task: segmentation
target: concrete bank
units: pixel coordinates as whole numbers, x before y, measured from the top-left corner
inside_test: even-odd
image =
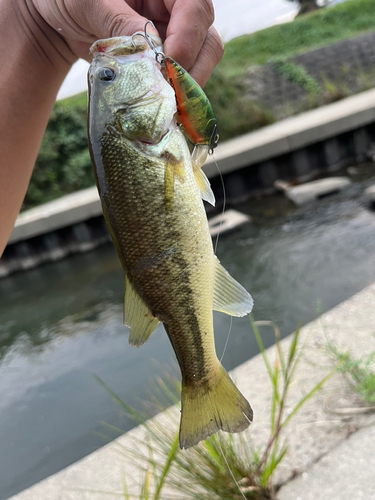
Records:
[[[280,179],[296,184],[331,174],[345,166],[363,162],[373,156],[375,140],[375,88],[332,104],[281,121],[257,131],[242,136],[219,145],[214,154],[217,165],[211,157],[204,168],[211,182],[217,201],[217,206],[221,206],[223,195],[219,169],[223,176],[228,203],[233,205],[258,194],[273,192],[275,180]],[[46,261],[59,259],[71,253],[89,250],[109,240],[95,188],[90,188],[30,210],[20,215],[0,263],[0,278],[18,270],[28,269]]]
[[[375,455],[374,440],[375,418],[373,414],[355,415],[335,415],[325,411],[326,399],[347,389],[342,377],[336,374],[320,392],[305,405],[286,429],[284,436],[289,440],[288,453],[278,469],[275,478],[277,483],[285,483],[277,495],[280,500],[315,499],[325,498],[345,500],[355,498],[375,499],[375,479],[372,462]],[[308,391],[333,368],[325,348],[328,338],[343,350],[350,349],[355,358],[375,350],[374,328],[375,322],[375,283],[306,326],[301,330],[301,343],[307,342],[289,394],[288,407],[292,408]],[[138,494],[141,475],[130,452],[135,448],[134,437],[145,441],[144,429],[136,428],[76,463],[13,497],[12,500],[92,500],[96,498],[108,500],[122,493],[121,476],[125,473],[130,493]],[[264,446],[268,437],[271,393],[271,385],[262,359],[259,355],[233,370],[232,376],[252,405],[254,412],[254,421],[249,430],[241,435],[241,439],[251,438],[256,446]],[[155,423],[177,427],[177,421],[171,425],[169,417],[172,412],[178,419],[178,410],[173,408],[153,418]],[[178,498],[175,492],[165,489],[160,498]],[[287,349],[291,341],[291,335],[282,341],[282,349]],[[272,346],[267,352],[272,363],[275,355],[275,350]],[[264,331],[265,336],[273,333]],[[124,455],[124,449],[130,450]],[[297,479],[292,479],[297,473]]]
[[[22,213],[18,216],[8,244],[13,244],[19,241],[26,240],[43,234],[52,232],[68,226],[102,215],[101,203],[99,197],[96,187],[93,187],[73,193],[29,210]]]
[[[362,128],[375,123],[375,88],[331,104],[288,118],[271,125],[228,141],[216,148],[214,156],[221,173],[224,174],[279,157],[340,136],[353,130],[360,129],[353,137],[351,143],[351,149],[352,159],[364,160],[369,147],[375,139],[370,132],[371,137],[366,137],[366,132]],[[344,164],[344,151],[340,150],[344,146],[338,141],[328,141],[324,147],[326,156],[325,161],[332,170]],[[204,168],[209,178],[218,176],[218,170],[212,158],[209,158]],[[304,174],[302,156],[295,161],[296,174]],[[325,159],[321,158],[323,164]]]

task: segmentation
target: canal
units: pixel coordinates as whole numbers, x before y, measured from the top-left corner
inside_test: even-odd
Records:
[[[155,379],[167,372],[178,376],[174,354],[163,329],[160,325],[146,344],[139,349],[129,347],[127,342],[128,330],[122,325],[123,275],[112,245],[108,244],[92,252],[78,255],[0,280],[0,500],[4,499],[69,465],[106,443],[104,435],[113,438],[103,421],[128,431],[134,424],[124,414],[97,380],[97,375],[129,405],[141,409],[142,401],[149,401]],[[362,206],[361,195],[364,188],[374,182],[374,169],[373,165],[362,168],[363,174],[344,192],[297,209],[281,195],[254,200],[234,207],[252,216],[252,221],[232,233],[219,237],[218,257],[229,272],[249,290],[255,301],[254,314],[256,319],[276,321],[284,336],[351,296],[375,280],[375,215]],[[258,353],[248,318],[234,318],[223,363],[230,370]],[[231,319],[223,314],[214,313],[215,334],[217,350],[220,357],[227,339]],[[146,406],[152,415],[156,408],[150,403]],[[270,335],[264,339],[268,346],[274,341]]]

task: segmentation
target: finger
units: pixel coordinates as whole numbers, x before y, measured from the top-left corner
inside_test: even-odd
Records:
[[[162,40],[165,40],[166,38],[166,34],[168,26],[168,23],[166,22],[161,22],[155,21],[154,23],[158,31],[159,35]]]
[[[165,53],[177,61],[185,69],[189,71],[192,67],[205,41],[209,27],[211,26],[214,20],[214,10],[211,0],[166,0],[166,5],[170,12],[171,16],[167,31],[167,35],[164,46]]]
[[[117,36],[129,36],[136,32],[144,29],[147,19],[136,12],[123,0],[103,0],[99,1],[85,0],[78,2],[75,0],[66,0],[66,11],[70,14],[64,18],[65,23],[68,21],[70,29],[75,32],[74,40],[81,42],[92,42],[92,38],[109,38]],[[151,34],[158,34],[152,26],[148,26],[148,32]],[[63,36],[67,33],[60,32]],[[68,37],[73,34],[68,33]]]
[[[214,68],[220,61],[222,57],[224,49],[221,39],[215,28],[213,26],[208,30],[207,36],[195,62],[190,71],[191,75],[202,88],[207,82]]]

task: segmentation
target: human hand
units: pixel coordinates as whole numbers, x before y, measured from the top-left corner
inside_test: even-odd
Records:
[[[89,46],[97,39],[118,36],[131,35],[137,31],[142,31],[148,19],[152,20],[159,33],[155,33],[150,26],[148,31],[159,35],[164,41],[164,53],[175,60],[190,73],[197,82],[202,86],[206,83],[212,71],[223,55],[223,46],[219,36],[212,24],[214,19],[212,0],[126,0],[49,0],[21,0],[22,2],[31,3],[48,26],[54,28],[46,36],[65,60],[77,57],[89,60]]]

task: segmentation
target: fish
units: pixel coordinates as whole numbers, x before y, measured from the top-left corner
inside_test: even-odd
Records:
[[[214,199],[209,182],[203,171],[194,167],[186,140],[176,120],[176,103],[174,91],[163,76],[153,51],[142,37],[117,37],[95,42],[91,48],[92,60],[88,74],[89,97],[88,142],[96,181],[105,219],[125,275],[124,324],[130,328],[129,345],[139,347],[146,342],[158,324],[162,323],[171,343],[181,370],[181,413],[179,437],[180,448],[188,449],[220,430],[232,433],[244,431],[254,418],[250,404],[237,388],[218,359],[215,350],[213,324],[213,309],[234,316],[244,316],[251,311],[253,304],[250,294],[223,268],[214,252],[204,205],[201,199]],[[161,46],[161,40],[154,36],[155,45]]]

